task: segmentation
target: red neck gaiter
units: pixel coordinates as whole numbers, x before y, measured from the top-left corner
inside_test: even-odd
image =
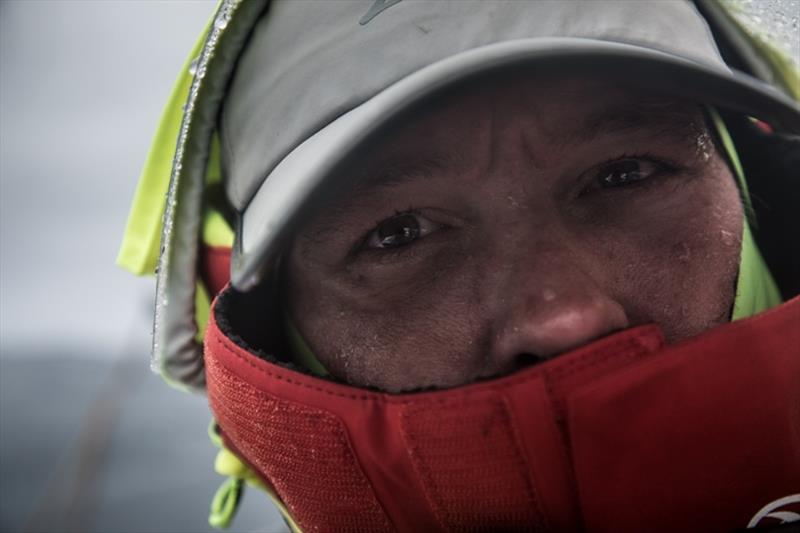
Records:
[[[651,531],[732,531],[756,523],[774,527],[800,508],[757,513],[771,502],[800,492],[800,299],[751,318],[722,326],[676,346],[665,347],[658,327],[646,326],[624,331],[510,376],[443,391],[397,395],[366,391],[301,374],[267,362],[237,345],[221,331],[212,315],[206,338],[207,393],[225,442],[272,487],[304,531]]]

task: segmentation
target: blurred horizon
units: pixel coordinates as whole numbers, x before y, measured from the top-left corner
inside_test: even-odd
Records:
[[[211,416],[204,397],[176,392],[149,371],[154,277],[137,278],[114,264],[141,167],[174,81],[216,4],[209,0],[112,1],[0,0],[0,353],[0,531],[159,531],[214,531],[207,523],[209,503],[223,479],[212,470],[216,451],[205,433]],[[286,529],[265,495],[249,490],[231,531],[282,531]]]
[[[5,1],[0,4],[0,114],[0,240],[4,246],[0,259],[2,358],[35,356],[33,346],[56,350],[69,346],[82,351],[85,357],[113,358],[133,344],[140,347],[145,358],[149,352],[149,326],[153,294],[152,278],[138,279],[114,265],[138,176],[162,109],[184,60],[215,5],[208,1],[105,2],[44,0],[35,2]]]

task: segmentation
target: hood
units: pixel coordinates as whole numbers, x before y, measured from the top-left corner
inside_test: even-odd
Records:
[[[202,234],[233,245],[233,284],[244,290],[268,274],[269,264],[306,200],[333,174],[341,156],[418,103],[421,98],[473,77],[533,63],[551,68],[596,64],[643,68],[672,87],[715,102],[723,109],[760,117],[782,130],[800,131],[800,112],[787,93],[798,89],[790,83],[733,20],[716,2],[676,2],[668,16],[686,21],[687,32],[703,37],[696,42],[673,38],[642,8],[623,14],[591,17],[592,23],[565,25],[538,23],[527,37],[510,16],[505,24],[495,19],[496,28],[504,28],[504,40],[493,42],[499,29],[450,47],[433,46],[419,64],[409,60],[401,42],[378,59],[392,59],[392,69],[380,68],[357,86],[359,91],[347,91],[348,76],[336,71],[341,70],[327,49],[347,39],[334,33],[315,37],[312,43],[292,43],[293,32],[279,30],[261,31],[279,19],[287,22],[354,16],[360,22],[372,8],[373,2],[350,2],[338,11],[328,12],[336,2],[298,3],[310,6],[301,12],[288,12],[290,2],[223,0],[174,91],[141,181],[119,262],[138,273],[158,272],[152,367],[175,385],[201,391],[205,386],[197,311],[208,306],[197,286]],[[249,61],[248,53],[271,53],[274,39],[283,39],[287,51],[296,50],[300,56],[278,53],[274,58],[276,67],[255,84],[280,88],[286,76],[295,77],[296,84],[316,68],[327,67],[338,85],[331,99],[310,89],[304,98],[325,101],[325,112],[299,114],[296,126],[286,130],[259,158],[236,163],[241,157],[222,146],[222,161],[231,173],[244,176],[225,185],[236,238],[231,241],[224,219],[210,224],[204,214],[204,195],[219,183],[220,157],[214,149],[219,115],[228,90],[238,90],[234,76],[237,64]],[[393,2],[352,31],[354,43],[341,43],[359,51],[362,63],[377,53],[360,42],[359,28],[378,32],[398,16],[419,24],[412,8]],[[243,121],[242,136],[252,121],[274,120],[283,125],[286,104],[225,110],[226,117],[258,110]],[[576,3],[566,3],[560,20],[567,20]],[[439,22],[445,28],[457,18],[455,13]],[[275,90],[276,98],[292,98],[291,92]],[[310,147],[319,154],[313,161],[304,156]],[[291,62],[304,68],[287,69]]]

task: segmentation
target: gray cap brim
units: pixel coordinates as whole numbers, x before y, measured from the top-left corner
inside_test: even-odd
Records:
[[[297,146],[275,166],[240,213],[232,263],[231,282],[238,290],[247,290],[262,280],[294,229],[305,205],[324,192],[333,179],[338,187],[347,187],[346,175],[338,172],[352,154],[431,99],[454,88],[507,73],[531,73],[539,76],[575,73],[612,81],[623,80],[627,84],[740,112],[762,119],[783,131],[800,132],[800,107],[781,92],[748,76],[653,49],[635,45],[592,39],[562,37],[522,39],[500,42],[468,50],[431,64],[405,77],[338,118]]]

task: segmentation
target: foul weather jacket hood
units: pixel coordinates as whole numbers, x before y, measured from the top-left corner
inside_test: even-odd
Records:
[[[247,318],[255,298],[272,297],[269,267],[303,205],[331,179],[342,157],[401,114],[413,110],[423,96],[505,69],[534,64],[546,69],[588,68],[587,58],[611,68],[643,68],[669,90],[714,106],[730,163],[747,181],[753,214],[752,264],[761,265],[761,253],[785,301],[800,293],[798,244],[785,233],[796,226],[799,113],[797,75],[714,1],[671,2],[664,27],[650,20],[647,9],[631,9],[630,28],[651,28],[638,36],[616,25],[621,19],[594,17],[591,27],[547,25],[519,29],[514,13],[487,33],[451,49],[447,31],[420,62],[401,43],[395,64],[359,80],[357,94],[306,94],[323,107],[292,110],[291,88],[325,69],[338,66],[283,54],[274,42],[290,40],[308,20],[359,13],[350,36],[319,37],[342,57],[351,45],[362,65],[375,54],[359,28],[392,28],[393,17],[415,19],[413,2],[349,2],[337,11],[335,2],[308,2],[295,13],[288,2],[223,1],[179,78],[143,173],[119,261],[137,274],[158,272],[153,366],[171,385],[206,391],[219,424],[214,432],[232,452],[234,481],[215,503],[214,522],[223,526],[235,505],[244,477],[268,490],[295,530],[456,530],[468,527],[616,531],[689,529],[698,523],[722,531],[760,523],[783,505],[795,505],[800,485],[800,421],[795,408],[800,402],[800,341],[797,337],[800,308],[796,299],[766,313],[719,328],[675,347],[664,347],[657,327],[631,329],[510,377],[436,393],[396,396],[367,392],[316,378],[273,349],[283,330],[281,316],[272,316],[273,331],[261,331]],[[280,74],[237,83],[242,67],[265,53]],[[486,20],[453,12],[437,23],[474,35]],[[259,108],[240,86],[276,91],[275,107]],[[249,123],[285,125],[273,144]],[[234,150],[221,144],[218,128],[222,110],[222,127],[241,140]],[[671,42],[669,31],[687,21],[687,38]],[[210,304],[232,275],[237,290],[229,289]],[[708,38],[691,47],[692,28]],[[768,307],[762,301],[740,316]]]

